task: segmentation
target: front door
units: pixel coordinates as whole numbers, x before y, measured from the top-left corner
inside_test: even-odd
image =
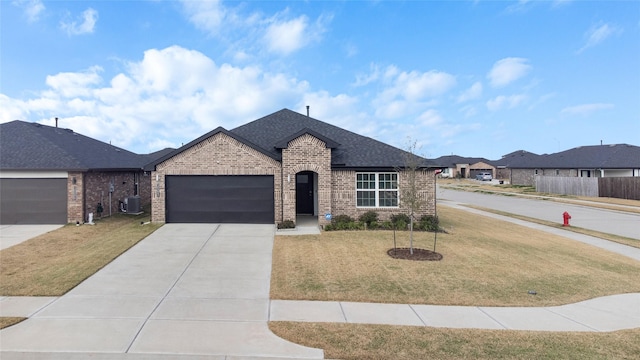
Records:
[[[314,179],[313,172],[304,171],[296,174],[296,214],[306,214],[313,215],[314,211]]]

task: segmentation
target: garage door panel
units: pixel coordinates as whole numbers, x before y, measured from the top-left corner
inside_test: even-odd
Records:
[[[188,176],[166,176],[166,222],[201,223],[274,223],[274,190],[273,176]]]
[[[21,179],[0,179],[0,223],[5,224],[65,224],[67,221],[67,179],[62,178],[58,179],[46,179],[44,178],[32,179],[19,178]]]

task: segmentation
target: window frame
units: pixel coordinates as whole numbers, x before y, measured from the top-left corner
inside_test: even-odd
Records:
[[[398,172],[389,171],[385,172],[375,172],[356,172],[355,181],[355,188],[356,194],[355,201],[356,208],[367,208],[392,209],[400,207],[400,177]],[[395,205],[388,206],[382,205],[383,201],[393,201],[394,199],[386,197],[389,193],[395,193],[395,201]],[[369,202],[373,201],[375,205],[359,205],[359,200],[366,200]],[[358,193],[373,193],[373,199],[370,195],[366,197],[360,197]],[[367,175],[366,179],[362,178],[358,179],[360,175]],[[359,188],[360,184],[364,185],[366,183],[367,187]],[[385,186],[381,187],[381,182],[385,184]],[[392,175],[387,179],[386,175]],[[370,186],[373,182],[373,188]],[[373,175],[373,179],[372,181],[371,175]],[[395,183],[395,188],[392,187]]]

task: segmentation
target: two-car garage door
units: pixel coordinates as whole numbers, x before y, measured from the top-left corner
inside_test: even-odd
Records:
[[[66,178],[4,178],[0,179],[0,224],[65,224],[67,221],[67,179]]]
[[[166,222],[179,223],[255,223],[274,224],[274,177],[269,175],[214,176],[204,175],[177,175],[175,176],[166,176]]]

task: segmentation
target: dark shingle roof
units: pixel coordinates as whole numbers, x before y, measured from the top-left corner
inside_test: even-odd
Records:
[[[492,166],[493,162],[487,159],[483,158],[467,157],[463,157],[455,155],[449,155],[447,156],[442,156],[433,160],[434,162],[442,165],[448,167],[454,167],[458,164],[475,164],[479,162],[483,162]]]
[[[231,132],[249,140],[274,155],[279,157],[280,153],[276,145],[282,146],[281,142],[295,135],[306,132],[320,134],[327,141],[332,143],[327,145],[332,148],[332,166],[350,168],[392,168],[404,165],[406,152],[397,148],[368,137],[363,136],[288,109],[284,109],[231,130]],[[431,161],[423,158],[424,166],[436,167]]]
[[[216,134],[222,132],[276,160],[281,161],[281,149],[287,146],[288,142],[303,134],[309,134],[325,142],[332,151],[332,168],[351,168],[390,169],[404,165],[407,152],[373,139],[359,135],[287,109],[284,109],[231,130],[226,130],[220,127],[198,138],[176,150],[146,165],[144,170],[153,170],[156,165]],[[421,158],[423,167],[438,167],[427,159]]]
[[[626,144],[612,144],[609,145],[581,146],[561,152],[547,155],[540,159],[545,163],[547,168],[575,168],[598,169],[617,169],[640,168],[640,147]]]
[[[536,168],[577,169],[621,169],[640,168],[640,147],[626,144],[613,144],[607,145],[583,146],[552,154],[538,155],[524,151],[517,151],[506,155],[501,159],[493,163],[498,166],[505,166],[511,168]]]
[[[541,155],[540,155],[523,150],[518,150],[511,153],[505,155],[500,159],[492,162],[493,165],[498,167],[517,168],[535,168]]]
[[[2,124],[0,124],[0,169],[7,170],[75,170],[83,171],[90,170],[126,170],[141,169],[144,164],[148,162],[148,158],[74,132],[70,130],[17,120]]]
[[[221,127],[215,129],[184,145],[179,148],[164,154],[163,156],[160,156],[145,165],[145,171],[155,171],[155,166],[168,159],[182,152],[219,133],[222,133],[233,138],[238,141],[243,143],[260,152],[279,161],[279,157],[261,148],[250,141]]]

